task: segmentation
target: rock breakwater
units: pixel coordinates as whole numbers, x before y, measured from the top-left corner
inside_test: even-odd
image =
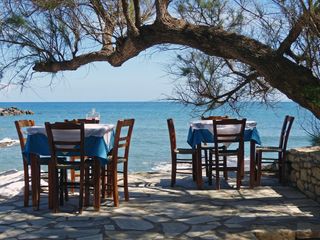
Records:
[[[25,114],[28,115],[33,115],[34,113],[33,111],[29,110],[22,110],[15,107],[9,107],[7,108],[0,108],[0,116],[4,116],[21,115]]]

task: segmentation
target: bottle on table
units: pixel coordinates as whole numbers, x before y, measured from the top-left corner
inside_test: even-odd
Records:
[[[100,113],[95,110],[95,108],[92,108],[91,112],[87,113],[86,115],[86,119],[89,120],[95,120],[99,121],[100,119]]]

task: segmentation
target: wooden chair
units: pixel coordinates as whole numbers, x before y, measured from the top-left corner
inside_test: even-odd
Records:
[[[286,152],[287,144],[290,132],[294,119],[294,117],[287,115],[284,120],[280,136],[279,146],[265,146],[257,147],[256,149],[256,153],[257,175],[257,185],[260,185],[261,183],[262,168],[262,164],[271,164],[275,163],[278,165],[278,169],[279,181],[284,184],[285,178],[284,180],[285,174],[285,170]],[[277,158],[263,157],[263,153],[275,153],[279,156]]]
[[[133,119],[127,119],[123,120],[118,120],[115,133],[114,139],[114,143],[112,151],[107,164],[107,169],[105,169],[105,166],[102,166],[102,197],[105,198],[106,191],[108,196],[113,196],[114,206],[118,208],[119,204],[118,181],[123,180],[124,193],[125,201],[129,201],[128,180],[128,168],[129,152],[131,140],[132,133],[135,120]],[[118,173],[123,174],[123,178],[118,180]],[[122,166],[122,171],[117,170],[120,163]]]
[[[99,124],[100,120],[96,119],[73,119],[71,120],[65,119],[64,122],[80,123],[89,124]],[[70,192],[74,193],[75,187],[74,185],[76,178],[80,176],[79,173],[76,173],[75,169],[70,169],[70,182],[74,184],[71,184]],[[70,161],[75,161],[77,157],[75,156],[71,156],[70,159]]]
[[[196,153],[195,149],[187,148],[177,148],[175,131],[173,119],[167,119],[167,123],[169,132],[170,143],[171,155],[171,187],[175,186],[176,180],[176,175],[177,173],[184,174],[192,174],[193,176],[193,180],[195,180],[195,171],[196,173],[195,165],[195,161]],[[186,167],[186,166],[179,168],[176,166],[179,164],[189,165],[191,167]],[[188,156],[188,155],[192,157],[191,158],[187,158],[184,156]],[[179,156],[183,156],[184,157],[179,157]]]
[[[31,127],[35,125],[35,122],[32,120],[18,120],[20,121],[15,121],[15,125],[18,135],[20,143],[21,150],[23,162],[24,176],[24,205],[26,208],[29,204],[30,189],[30,185],[31,177],[37,178],[38,186],[41,187],[40,184],[41,178],[44,179],[48,178],[46,177],[40,173],[40,169],[41,165],[43,165],[48,166],[49,160],[50,162],[50,157],[42,157],[38,156],[37,161],[39,169],[38,174],[34,173],[32,173],[36,175],[32,176],[29,174],[30,163],[28,160],[27,156],[23,154],[25,146],[26,140],[25,136],[24,135],[24,129],[28,127]],[[39,195],[37,199],[40,199],[40,189],[38,191]],[[46,187],[48,186],[44,186],[42,187]]]
[[[49,168],[49,200],[54,212],[57,212],[58,208],[58,200],[60,194],[60,204],[64,203],[63,202],[63,192],[67,191],[66,181],[67,177],[67,169],[73,169],[80,170],[80,178],[79,183],[80,187],[79,194],[79,213],[82,213],[84,192],[85,180],[84,173],[85,175],[85,163],[84,140],[84,123],[76,124],[78,123],[63,122],[53,123],[45,122],[49,145],[51,153],[51,162]],[[57,160],[59,155],[64,152],[73,153],[75,156],[79,156],[79,161],[66,161],[60,164]],[[64,137],[66,134],[62,132],[69,132],[71,131],[75,134],[73,138],[67,139]],[[59,135],[56,133],[59,132]]]
[[[208,176],[212,173],[209,172],[209,159],[213,156],[209,156],[211,150],[211,153],[214,147],[212,144],[209,144],[204,142],[201,146],[201,152],[203,152],[202,158],[204,159],[204,164],[201,164],[205,167],[206,171],[206,176],[207,176],[209,180],[208,181],[209,185],[212,185],[212,177]],[[230,117],[226,115],[227,116],[201,116],[201,120],[220,120],[227,119]],[[226,157],[224,157],[219,164],[225,166],[226,164]],[[226,170],[224,173],[224,177],[227,181],[228,178],[228,175]],[[221,146],[221,148],[225,148],[225,146]]]
[[[242,167],[244,164],[244,134],[246,119],[239,120],[235,119],[224,119],[222,120],[213,120],[214,147],[212,151],[214,158],[214,167],[213,166],[213,160],[211,157],[209,166],[210,178],[212,177],[211,173],[214,168],[216,176],[216,189],[220,189],[220,171],[236,171],[237,180],[236,183],[237,189],[240,189],[241,184],[242,172]],[[237,166],[235,167],[228,166],[224,164],[221,166],[220,162],[220,158],[226,158],[232,156],[236,156],[237,160]],[[235,128],[235,131],[224,131],[221,129],[231,127]],[[227,144],[233,144],[233,148],[230,147],[226,148],[221,148]]]

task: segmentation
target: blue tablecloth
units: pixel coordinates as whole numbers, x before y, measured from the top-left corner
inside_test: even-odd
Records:
[[[108,161],[107,155],[111,150],[113,146],[114,138],[114,131],[112,131],[110,140],[108,144],[105,141],[103,137],[99,137],[91,136],[85,138],[85,155],[91,157],[97,157],[100,161],[101,164],[106,164]],[[47,136],[43,134],[33,134],[28,136],[27,141],[25,146],[24,153],[27,157],[28,161],[30,159],[28,155],[31,153],[43,156],[50,156],[50,153]],[[71,156],[75,153],[60,153],[59,156]]]
[[[193,148],[195,148],[197,144],[206,143],[213,143],[213,134],[207,129],[193,129],[190,126],[189,130],[187,142]],[[245,129],[244,136],[244,141],[251,141],[251,140],[260,145],[261,145],[261,142],[259,134],[257,129],[254,127],[255,128],[251,128]]]

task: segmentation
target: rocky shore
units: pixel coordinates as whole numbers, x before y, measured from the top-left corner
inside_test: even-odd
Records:
[[[33,115],[34,113],[33,111],[29,110],[22,110],[15,107],[9,107],[7,108],[0,108],[0,116],[4,116],[21,115],[25,114],[28,115]]]

